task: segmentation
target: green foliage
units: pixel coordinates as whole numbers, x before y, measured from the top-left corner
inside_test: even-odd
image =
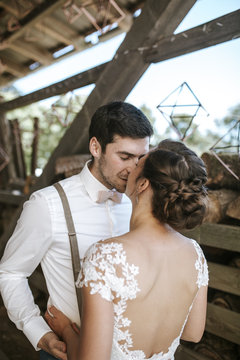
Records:
[[[22,142],[28,174],[30,173],[32,150],[32,144],[34,135],[33,130],[34,119],[36,116],[39,120],[37,167],[43,169],[47,162],[51,154],[58,144],[60,140],[78,112],[79,112],[85,99],[79,96],[70,97],[71,96],[68,94],[60,96],[56,102],[50,106],[43,103],[37,103],[8,112],[7,117],[9,120],[18,119],[21,132]],[[4,97],[8,101],[10,97],[8,92],[7,99]]]

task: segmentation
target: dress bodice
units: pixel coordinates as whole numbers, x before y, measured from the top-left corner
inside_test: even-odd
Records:
[[[124,315],[127,308],[128,301],[135,299],[140,291],[137,279],[136,278],[140,271],[139,267],[128,263],[126,253],[121,242],[98,242],[90,247],[87,252],[84,259],[82,269],[79,275],[77,283],[77,287],[90,287],[90,294],[100,294],[103,299],[113,302],[114,316],[114,327],[112,351],[111,356],[111,360],[173,360],[175,352],[180,342],[181,336],[193,304],[189,308],[188,313],[180,331],[179,336],[173,340],[167,352],[155,354],[148,359],[142,350],[131,350],[133,343],[132,335],[129,330],[131,320]],[[208,284],[208,272],[206,260],[200,247],[195,240],[191,240],[197,253],[197,258],[195,263],[195,267],[197,271],[197,286],[199,288]]]

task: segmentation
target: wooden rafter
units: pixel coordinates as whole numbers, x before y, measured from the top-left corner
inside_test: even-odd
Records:
[[[49,1],[45,0],[42,4],[39,5],[25,17],[22,21],[20,19],[19,24],[20,22],[20,27],[17,31],[5,34],[5,36],[3,36],[3,40],[0,47],[5,48],[9,46],[9,44],[10,44],[18,38],[21,37],[24,32],[32,27],[38,22],[45,18],[47,16],[52,12],[61,6],[66,0],[53,0]]]
[[[66,36],[60,27],[59,30],[57,30],[50,25],[46,26],[43,22],[40,22],[35,24],[36,29],[40,31],[41,33],[49,35],[49,36],[58,41],[66,45],[70,45],[72,44],[72,40],[71,38]]]
[[[196,27],[178,34],[170,36],[160,40],[154,47],[144,52],[144,57],[146,62],[151,62],[155,63],[158,62],[205,48],[227,41],[238,38],[240,37],[240,10],[228,14]]]
[[[95,67],[91,69],[73,76],[64,80],[44,88],[29,94],[25,95],[4,103],[0,103],[0,112],[4,112],[8,111],[13,110],[20,107],[29,105],[35,102],[54,96],[60,95],[79,88],[95,83],[102,72],[108,63],[103,64]]]
[[[45,65],[50,65],[52,61],[52,56],[50,52],[43,48],[39,48],[38,46],[18,40],[15,41],[9,44],[9,48],[10,48],[16,52],[23,55],[28,59],[32,59],[36,61]]]
[[[10,73],[17,77],[21,77],[28,74],[28,69],[26,66],[20,65],[14,61],[10,60],[10,59],[3,55],[0,55],[0,58],[5,71]]]

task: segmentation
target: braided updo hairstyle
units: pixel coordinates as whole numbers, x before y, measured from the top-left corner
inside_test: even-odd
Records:
[[[207,190],[205,186],[207,180],[207,176],[205,166],[203,162],[193,151],[186,147],[183,143],[166,139],[159,143],[157,149],[149,153],[144,164],[142,175],[149,180],[153,191],[152,204],[152,210],[154,217],[158,219],[161,223],[166,223],[176,230],[191,229],[201,224],[205,215],[207,202]]]

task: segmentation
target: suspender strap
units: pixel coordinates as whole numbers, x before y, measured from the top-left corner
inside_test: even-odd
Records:
[[[73,221],[71,212],[68,200],[65,192],[63,188],[60,183],[56,183],[52,186],[54,186],[58,192],[62,202],[65,217],[68,230],[68,234],[70,243],[71,253],[73,271],[74,281],[76,282],[79,273],[81,269],[81,265],[80,261],[79,252],[76,234],[75,227]],[[79,312],[81,316],[82,308],[82,302],[81,289],[75,286],[76,293],[77,297]]]

